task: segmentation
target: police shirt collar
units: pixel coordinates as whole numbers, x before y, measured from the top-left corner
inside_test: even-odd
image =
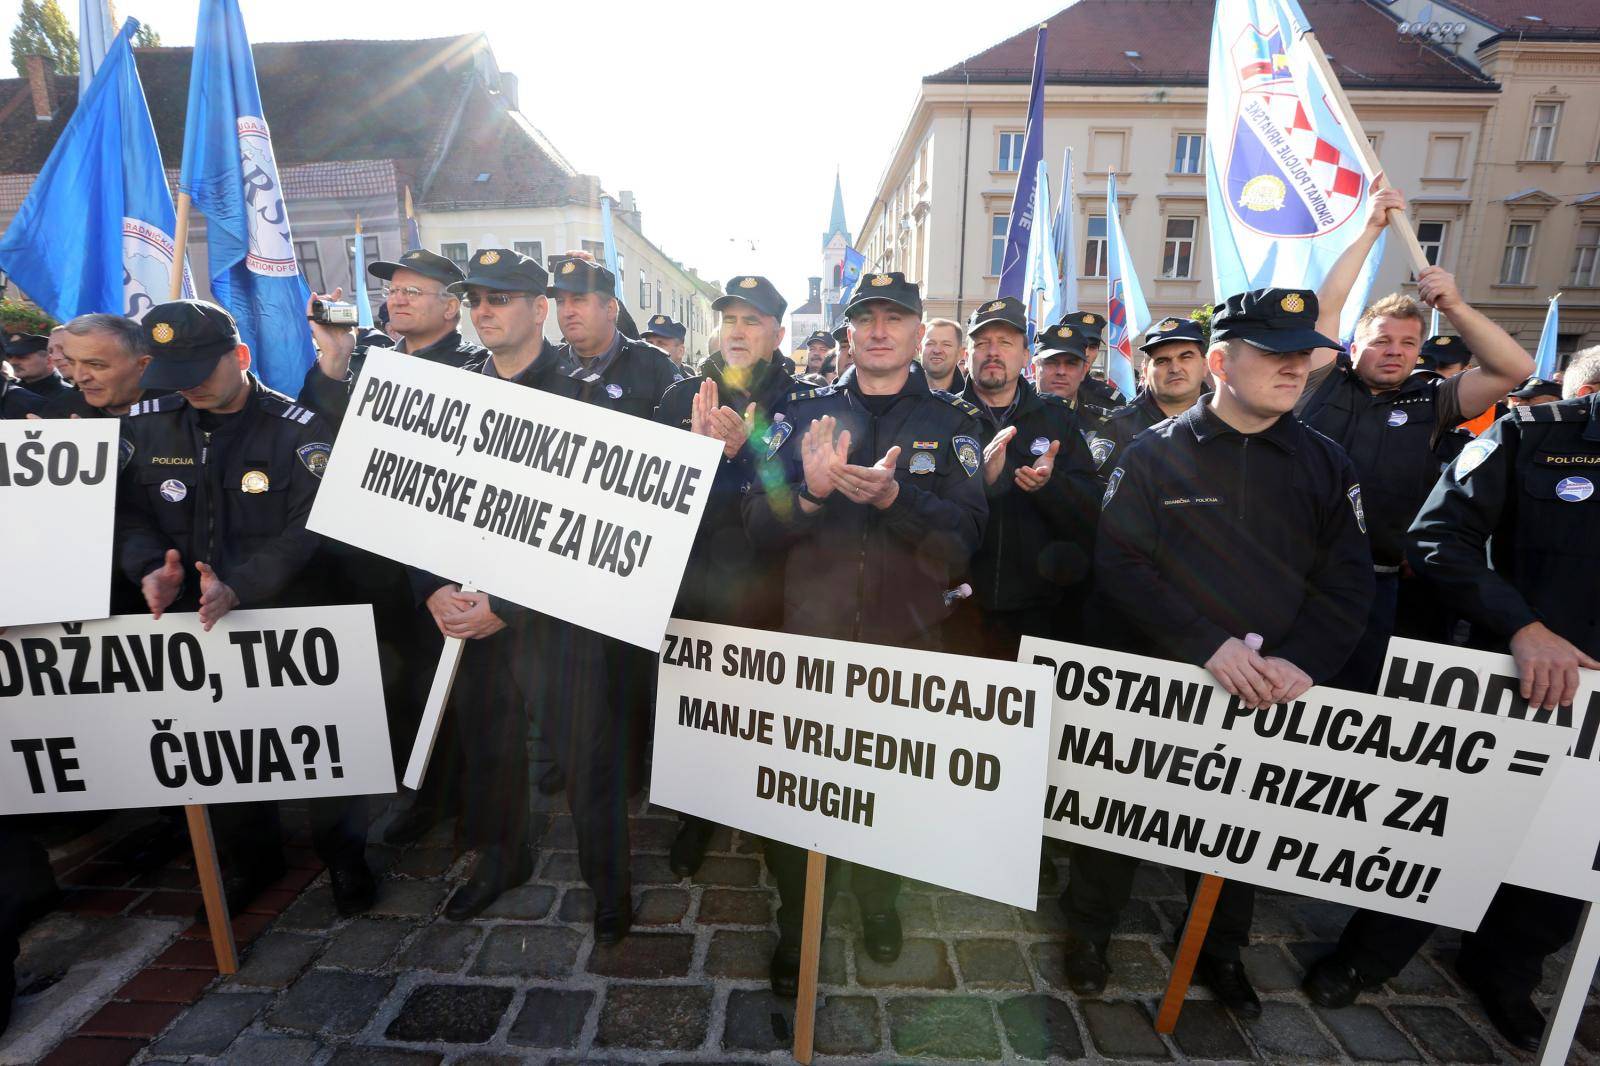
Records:
[[[1038,392],[1025,378],[1019,375],[1016,381],[1017,390],[1012,406],[1011,419],[1013,423],[1035,408],[1043,405]],[[978,391],[974,380],[969,374],[963,388],[955,390],[955,394],[978,407],[981,412],[988,409],[987,402]]]
[[[579,357],[576,351],[569,343],[564,346],[563,372],[574,378],[586,379],[592,376],[603,376],[613,363],[621,348],[624,338],[620,330],[615,330],[608,348],[598,356],[586,362]]]
[[[456,352],[461,345],[462,337],[458,329],[452,329],[439,339],[432,343],[414,351],[408,347],[400,347],[407,343],[408,338],[402,337],[394,350],[402,354],[424,356],[428,353],[436,351],[443,352]]]
[[[1296,428],[1299,424],[1292,414],[1282,415],[1269,427],[1254,434],[1244,435],[1222,420],[1211,408],[1209,395],[1202,395],[1190,409],[1178,417],[1178,421],[1184,422],[1193,433],[1197,441],[1202,444],[1229,435],[1268,440],[1287,453],[1294,454],[1299,440]]]
[[[931,395],[931,390],[923,373],[918,373],[914,362],[901,389],[895,395],[901,396],[910,395]],[[860,389],[856,373],[856,367],[853,363],[835,382],[836,386],[840,386],[857,396],[865,395]]]

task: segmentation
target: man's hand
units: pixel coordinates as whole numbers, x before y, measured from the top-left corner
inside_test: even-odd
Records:
[[[1273,703],[1282,703],[1296,699],[1313,686],[1313,679],[1293,663],[1278,657],[1263,657],[1263,671],[1273,687],[1271,697]]]
[[[183,581],[183,571],[180,553],[175,549],[168,549],[162,566],[143,577],[141,587],[146,603],[155,619],[159,619],[181,592]]]
[[[445,628],[444,619],[447,615],[454,615],[472,605],[461,593],[459,585],[447,584],[441,586],[428,596],[425,605],[442,635],[449,635]]]
[[[703,381],[697,393],[692,397],[691,432],[717,439],[723,443],[723,455],[730,459],[737,455],[750,434],[756,405],[751,403],[742,417],[730,407],[718,405],[718,391],[716,383],[708,378]]]
[[[336,288],[332,294],[312,294],[305,308],[318,353],[318,365],[321,372],[333,380],[342,381],[346,378],[356,341],[356,331],[349,327],[336,327],[310,320],[312,301],[321,300],[337,301],[342,298],[343,288]]]
[[[1439,266],[1427,266],[1418,274],[1418,293],[1423,303],[1447,314],[1464,303],[1454,276]]]
[[[1578,669],[1600,669],[1600,662],[1590,657],[1540,622],[1533,622],[1517,631],[1511,638],[1510,649],[1521,677],[1521,695],[1531,706],[1551,709],[1570,704],[1576,696],[1579,680]]]
[[[1368,229],[1382,232],[1389,223],[1389,210],[1398,210],[1403,213],[1405,209],[1405,199],[1403,194],[1397,189],[1383,185],[1384,175],[1380,173],[1373,181],[1369,201],[1369,213],[1365,224]]]
[[[1016,435],[1016,426],[1007,426],[1000,430],[984,449],[984,475],[986,484],[992,485],[997,481],[1004,469],[1006,450],[1009,443]]]
[[[200,575],[200,596],[199,615],[204,631],[209,632],[213,625],[238,605],[239,599],[232,589],[218,577],[207,563],[197,561],[195,565]]]
[[[1268,675],[1266,661],[1239,638],[1228,638],[1203,666],[1228,693],[1240,698],[1247,707],[1258,708],[1270,706],[1273,702],[1274,683]]]
[[[506,623],[490,610],[488,594],[479,592],[457,592],[452,598],[457,607],[454,611],[446,613],[440,621],[441,630],[446,636],[464,639],[481,639],[492,635],[507,627]]]
[[[886,510],[898,496],[899,486],[895,476],[895,469],[901,449],[897,446],[893,446],[873,467],[864,467],[841,462],[834,472],[835,485],[850,500]]]
[[[825,416],[809,424],[801,441],[803,470],[807,493],[819,500],[827,499],[836,489],[835,469],[844,465],[847,458],[850,435],[848,431],[843,432],[836,443],[833,436],[837,420],[832,416]],[[817,505],[801,499],[801,508],[814,511]]]
[[[1047,485],[1053,471],[1053,466],[1060,447],[1060,441],[1051,441],[1047,450],[1033,465],[1020,467],[1015,471],[1014,480],[1016,485],[1020,490],[1030,492],[1036,491]]]

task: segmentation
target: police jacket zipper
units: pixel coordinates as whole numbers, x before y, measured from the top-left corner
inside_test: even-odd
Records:
[[[1243,436],[1240,450],[1239,483],[1237,494],[1238,504],[1237,517],[1242,522],[1246,520],[1246,512],[1248,477],[1248,448],[1251,437]]]
[[[857,591],[855,601],[855,620],[851,639],[858,641],[862,639],[861,635],[866,563],[870,532],[870,524],[873,517],[871,513],[872,507],[868,504],[868,511],[862,523],[860,549],[858,555],[858,570]],[[868,454],[876,454],[878,423],[876,415],[868,409],[866,413],[872,424],[872,442]]]

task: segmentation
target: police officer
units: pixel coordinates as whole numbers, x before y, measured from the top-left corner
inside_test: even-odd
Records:
[[[1192,320],[1169,317],[1158,322],[1149,329],[1139,349],[1145,353],[1144,387],[1131,403],[1110,412],[1096,437],[1090,441],[1090,450],[1098,469],[1107,472],[1115,468],[1118,455],[1138,433],[1170,417],[1176,417],[1193,406],[1203,392],[1207,378],[1205,365],[1206,335],[1200,324]]]
[[[921,370],[927,376],[930,388],[959,394],[967,387],[967,380],[961,369],[968,358],[967,337],[960,323],[950,319],[936,318],[927,322],[920,362]]]
[[[1554,402],[1562,398],[1562,383],[1536,378],[1531,378],[1521,386],[1507,395],[1507,407],[1512,409]]]
[[[136,404],[155,395],[142,386],[141,378],[150,360],[148,338],[138,322],[118,315],[93,313],[79,316],[53,331],[52,337],[60,346],[73,371],[77,388],[62,391],[47,401],[40,413],[45,418],[83,418],[116,417],[124,415]]]
[[[488,354],[484,347],[464,339],[459,330],[461,310],[460,296],[450,289],[465,277],[452,260],[421,248],[405,252],[397,262],[377,261],[368,265],[368,274],[387,283],[382,293],[389,312],[389,329],[400,337],[393,350],[458,369],[479,362]],[[339,422],[348,403],[351,386],[371,345],[358,342],[353,330],[319,328],[315,322],[313,328],[319,358],[307,372],[299,400],[335,422]],[[313,294],[312,300],[339,300],[344,294],[340,288],[329,295]]]
[[[30,414],[38,413],[46,403],[44,399],[26,388],[8,372],[0,367],[0,420],[25,418]]]
[[[686,337],[686,327],[665,314],[655,314],[650,317],[640,337],[665,353],[672,361],[679,379],[691,376],[693,371],[685,365]]]
[[[507,890],[529,879],[533,866],[528,797],[528,713],[536,714],[540,733],[553,745],[566,775],[581,874],[595,895],[594,934],[598,943],[616,943],[628,933],[633,917],[628,846],[626,748],[632,709],[617,695],[624,672],[607,637],[503,600],[433,578],[425,601],[442,634],[466,640],[454,694],[455,721],[463,758],[472,769],[472,786],[465,794],[464,832],[479,854],[471,875],[447,901],[445,916],[458,922],[478,915]],[[625,409],[640,402],[642,384],[671,374],[668,357],[641,341],[600,336],[604,366],[548,344],[542,337],[548,311],[547,274],[538,262],[509,249],[480,249],[470,261],[468,277],[456,287],[471,311],[474,327],[492,354],[475,370],[485,376],[587,402]],[[568,284],[559,296],[600,296],[604,269],[579,259],[557,260],[556,275]],[[587,316],[570,331],[591,352],[598,346]],[[615,313],[601,318],[610,327]]]
[[[1432,265],[1418,273],[1418,293],[1423,303],[1440,311],[1454,328],[1462,343],[1477,356],[1478,366],[1453,377],[1414,374],[1427,326],[1422,308],[1409,295],[1391,294],[1366,309],[1356,323],[1351,356],[1345,358],[1332,346],[1314,354],[1311,376],[1297,413],[1306,423],[1342,445],[1353,461],[1364,490],[1378,591],[1362,639],[1343,671],[1330,682],[1336,687],[1365,692],[1375,690],[1387,643],[1394,630],[1401,575],[1404,535],[1439,474],[1438,448],[1443,437],[1457,425],[1489,409],[1532,372],[1533,361],[1511,336],[1463,300],[1452,274]],[[1404,199],[1397,190],[1376,190],[1363,231],[1334,264],[1319,291],[1321,314],[1317,329],[1330,336],[1339,335],[1339,315],[1361,269],[1387,223],[1388,210],[1404,210]]]
[[[1552,709],[1571,704],[1578,687],[1578,669],[1600,669],[1600,628],[1595,625],[1594,604],[1600,596],[1600,501],[1594,490],[1600,475],[1600,346],[1575,356],[1563,379],[1564,401],[1513,410],[1465,448],[1434,487],[1407,535],[1407,559],[1430,579],[1441,598],[1516,660],[1522,696],[1531,706]],[[1456,968],[1499,1031],[1514,1047],[1537,1049],[1546,1023],[1530,997],[1541,979],[1544,960],[1571,940],[1583,907],[1579,900],[1503,883],[1476,931],[1464,934]],[[1431,924],[1363,910],[1350,919],[1335,951],[1311,967],[1304,986],[1309,997],[1325,1007],[1342,1007],[1399,972],[1432,933]]]
[[[835,385],[795,391],[786,401],[786,416],[767,441],[766,456],[774,469],[753,482],[745,501],[746,523],[754,542],[785,553],[783,629],[791,633],[917,648],[938,648],[951,578],[963,570],[981,541],[987,513],[977,412],[965,399],[929,390],[925,376],[910,370],[923,338],[921,294],[900,272],[864,274],[846,309],[856,363]],[[768,841],[765,858],[780,891],[779,940],[770,971],[774,993],[791,997],[797,990],[806,852],[794,846]],[[857,865],[850,876],[861,908],[866,951],[878,963],[893,962],[901,952],[902,930],[896,907],[899,877]]]
[[[1215,314],[1207,359],[1217,390],[1189,410],[1142,433],[1127,449],[1107,480],[1094,563],[1109,615],[1104,619],[1113,644],[1125,650],[1204,666],[1224,689],[1255,707],[1291,700],[1339,670],[1357,639],[1374,589],[1370,555],[1362,523],[1361,494],[1350,461],[1336,445],[1304,426],[1291,413],[1308,373],[1311,349],[1329,343],[1316,329],[1317,297],[1309,291],[1275,288],[1231,296]],[[1106,945],[1129,894],[1138,859],[1084,847],[1076,848],[1063,901],[1070,937],[1065,967],[1070,987],[1081,993],[1099,992],[1107,979]],[[1254,900],[1249,884],[1226,881],[1197,966],[1197,976],[1235,1013],[1254,1017],[1262,1009],[1239,958],[1248,936]],[[1218,566],[1224,546],[1231,565]]]
[[[848,321],[841,321],[830,334],[837,343],[838,349],[836,360],[836,378],[841,375],[853,364],[853,357],[850,340]]]
[[[836,342],[830,331],[818,330],[811,333],[805,340],[804,344],[807,354],[807,359],[805,372],[809,375],[823,375],[826,364],[833,355],[836,347]]]
[[[305,605],[319,600],[307,572],[320,540],[305,524],[330,451],[331,431],[314,413],[265,387],[249,370],[251,358],[228,311],[203,301],[180,301],[152,306],[142,322],[152,357],[140,380],[145,388],[177,391],[136,404],[122,423],[123,464],[118,483],[116,557],[124,574],[141,588],[147,607],[157,617],[169,610],[195,610],[207,630],[232,609]],[[276,808],[270,803],[213,805],[229,906],[237,908],[283,872]],[[336,904],[345,915],[367,908],[375,896],[375,883],[364,861],[366,810],[362,798],[336,797],[311,803],[314,846],[329,868]]]
[[[786,302],[767,278],[753,274],[732,278],[712,307],[721,317],[722,351],[701,365],[701,373],[669,387],[657,411],[656,420],[721,440],[724,454],[712,482],[674,609],[675,617],[754,628],[777,629],[782,622],[781,575],[776,554],[751,543],[744,529],[741,506],[744,493],[756,475],[756,449],[772,434],[784,398],[795,388],[795,379],[785,370],[781,350]],[[678,877],[692,876],[702,863],[715,825],[704,819],[684,814],[668,860]]]
[[[4,354],[21,386],[43,399],[49,399],[72,387],[52,365],[48,353],[49,337],[25,333],[11,333],[5,339]]]
[[[983,541],[970,566],[974,595],[957,606],[951,627],[961,634],[953,643],[968,654],[1013,661],[1022,635],[1054,635],[1061,615],[1078,616],[1078,604],[1066,604],[1067,589],[1082,582],[1089,572],[1100,487],[1072,409],[1059,397],[1039,394],[1020,374],[1028,359],[1026,307],[1016,298],[1004,297],[980,306],[969,322],[972,370],[962,397],[979,411],[984,462],[982,474],[990,512]]]
[[[1472,354],[1460,338],[1446,335],[1434,335],[1424,341],[1418,358],[1418,369],[1433,372],[1444,378],[1451,378],[1465,371],[1471,362]]]
[[[1033,358],[1039,392],[1056,396],[1065,401],[1077,414],[1080,431],[1089,439],[1101,436],[1109,410],[1088,401],[1080,388],[1087,378],[1091,360],[1087,353],[1094,340],[1083,324],[1072,320],[1070,316],[1039,334]]]
[[[1098,362],[1104,342],[1103,335],[1107,321],[1104,315],[1083,311],[1073,311],[1064,316],[1062,322],[1074,322],[1088,335],[1089,341],[1086,350],[1089,372],[1080,386],[1080,394],[1088,403],[1107,412],[1114,410],[1129,401],[1113,384],[1093,375],[1093,369]]]

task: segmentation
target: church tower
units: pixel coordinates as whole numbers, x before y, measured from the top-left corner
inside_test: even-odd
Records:
[[[844,266],[845,251],[851,244],[852,239],[845,222],[845,212],[839,175],[836,169],[835,187],[828,229],[823,236],[823,292],[827,315],[828,329],[836,323],[841,295],[841,279]]]

